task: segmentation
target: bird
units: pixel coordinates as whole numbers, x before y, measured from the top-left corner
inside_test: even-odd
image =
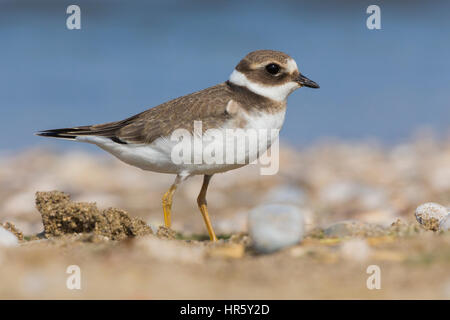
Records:
[[[46,137],[65,139],[93,144],[108,152],[124,162],[144,170],[176,175],[175,180],[162,198],[165,227],[170,228],[171,223],[173,196],[179,185],[188,178],[197,175],[203,175],[203,182],[197,198],[197,203],[205,224],[211,241],[218,241],[208,211],[206,197],[208,186],[213,175],[235,169],[247,165],[250,157],[257,157],[270,147],[282,126],[285,118],[288,96],[297,89],[302,87],[319,88],[318,84],[300,73],[296,61],[286,53],[273,50],[257,50],[249,53],[238,63],[227,80],[214,86],[174,99],[120,121],[91,125],[39,131],[36,135]],[[190,142],[197,137],[195,130],[196,123],[201,123],[200,134],[213,130],[219,134],[231,129],[262,130],[276,130],[277,134],[268,136],[266,145],[258,146],[256,152],[245,150],[244,162],[234,162],[174,161],[174,150],[183,138],[173,139],[172,135],[177,131],[192,134]],[[215,151],[225,147],[230,141],[218,139],[214,141],[210,140]],[[201,152],[210,145],[206,143],[200,146]],[[193,145],[184,143],[188,148]]]

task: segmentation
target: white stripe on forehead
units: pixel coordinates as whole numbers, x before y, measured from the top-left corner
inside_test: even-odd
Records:
[[[290,58],[290,60],[289,58],[286,64],[286,68],[289,73],[291,73],[298,70],[298,67],[294,59]]]
[[[264,85],[250,81],[244,74],[236,70],[234,70],[230,76],[229,81],[234,84],[239,86],[243,86],[254,93],[271,99],[277,101],[281,102],[286,100],[290,93],[291,93],[300,86],[295,82],[288,82],[284,84],[276,86],[272,86]]]

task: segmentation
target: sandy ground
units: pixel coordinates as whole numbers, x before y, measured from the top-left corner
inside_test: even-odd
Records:
[[[319,144],[299,151],[284,146],[281,153],[280,172],[272,176],[261,176],[257,166],[250,166],[213,177],[208,196],[208,202],[214,226],[221,239],[216,245],[205,241],[206,233],[195,200],[201,184],[200,176],[190,179],[176,192],[173,213],[173,230],[159,228],[163,221],[160,199],[173,180],[172,176],[144,172],[126,165],[108,156],[81,152],[60,153],[50,150],[34,150],[0,156],[0,223],[11,222],[24,235],[18,247],[0,247],[0,298],[45,298],[205,299],[317,299],[349,299],[450,298],[450,231],[427,231],[415,221],[414,212],[418,205],[432,201],[450,206],[450,141],[437,142],[427,137],[390,148],[384,148],[372,143],[348,144],[337,142]],[[287,198],[300,208],[306,219],[306,237],[301,243],[272,254],[261,255],[254,252],[247,234],[247,212],[269,198],[278,197],[281,189],[285,194],[294,189],[295,199]],[[68,266],[78,265],[81,272],[81,290],[67,288]],[[374,265],[379,267],[381,289],[368,290],[367,281],[372,274],[367,272],[367,268]],[[39,193],[36,207],[36,192],[59,190],[71,196],[70,202],[63,194]],[[60,206],[52,199],[56,196],[67,202]],[[96,204],[80,204],[75,202],[96,202]]]

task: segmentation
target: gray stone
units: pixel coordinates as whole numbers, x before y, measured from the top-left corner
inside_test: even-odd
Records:
[[[288,246],[294,245],[300,242],[304,235],[304,218],[302,212],[298,207],[290,205],[274,204],[266,204],[254,208],[249,214],[249,220],[248,224],[250,237],[252,241],[253,247],[257,252],[264,253],[270,253]]]

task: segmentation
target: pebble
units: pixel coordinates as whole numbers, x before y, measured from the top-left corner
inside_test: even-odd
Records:
[[[448,216],[448,209],[440,204],[431,202],[420,205],[416,210],[415,213],[416,220],[426,229],[435,231],[439,230],[439,226],[444,219]]]
[[[297,207],[289,205],[275,204],[267,204],[254,208],[249,214],[248,220],[249,233],[253,247],[258,253],[270,253],[295,244],[299,243],[302,239],[304,235],[304,219],[302,211]]]
[[[0,246],[3,247],[13,247],[18,246],[19,242],[18,238],[11,232],[7,230],[2,227],[0,227]]]

